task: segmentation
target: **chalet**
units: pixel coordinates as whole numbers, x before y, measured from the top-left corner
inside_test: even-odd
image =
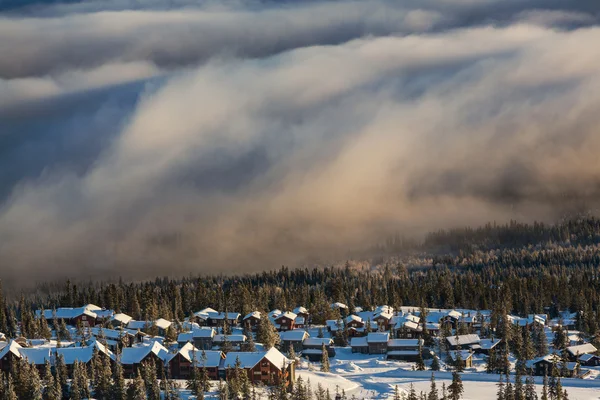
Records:
[[[382,311],[379,311],[374,314],[373,319],[377,324],[379,330],[382,331],[389,330],[390,326],[390,322],[393,316],[394,315],[386,310]]]
[[[275,316],[274,322],[277,327],[278,325],[278,329],[282,331],[293,330],[295,326],[295,322],[297,315],[294,313],[290,312],[286,312],[276,317]]]
[[[372,332],[367,334],[367,338],[368,350],[369,354],[383,354],[387,353],[387,347],[389,339],[389,332],[378,332],[374,333]]]
[[[297,317],[295,323],[296,326],[299,327],[309,324],[310,320],[310,316],[309,312],[305,307],[301,306],[294,308],[293,313],[297,315]]]
[[[336,302],[331,304],[331,309],[333,310],[337,309],[341,311],[344,310],[344,311],[348,310],[348,306],[344,304],[339,302]]]
[[[420,323],[420,318],[411,314],[395,317],[392,322],[393,326],[394,336],[399,339],[407,339],[420,338],[422,334],[423,329]]]
[[[206,368],[207,374],[211,380],[218,380],[219,367],[221,362],[226,356],[220,351],[207,351],[196,349],[191,343],[187,343],[174,354],[169,355],[166,360],[171,374],[174,379],[189,379],[194,365],[198,368]]]
[[[36,314],[47,320],[49,324],[53,325],[54,321],[64,321],[67,325],[76,326],[80,325],[84,327],[95,326],[98,315],[94,312],[85,307],[79,307],[77,308],[59,308],[55,310],[47,310],[37,311]]]
[[[333,340],[330,338],[308,338],[304,340],[303,345],[302,355],[306,357],[312,361],[316,361],[320,360],[322,356],[323,346],[324,346],[330,358],[336,355],[335,349],[333,346]]]
[[[584,354],[580,356],[578,360],[581,366],[590,366],[595,367],[600,366],[600,356],[599,356],[592,354]]]
[[[13,365],[21,356],[20,351],[23,347],[14,340],[10,340],[9,342],[4,342],[0,344],[0,370],[6,373],[10,371]]]
[[[595,354],[599,350],[595,346],[590,343],[586,343],[584,344],[567,347],[566,350],[568,354],[571,361],[576,361],[581,355],[588,354]]]
[[[127,347],[131,347],[138,339],[136,334],[131,331],[124,329],[114,330],[116,329],[111,329],[91,328],[90,332],[92,336],[101,342],[105,342],[108,347],[114,350],[118,346]]]
[[[279,384],[286,374],[288,382],[295,382],[295,364],[275,348],[271,348],[269,351],[253,352],[229,352],[226,356],[225,360],[221,363],[220,369],[222,377],[227,378],[233,371],[238,362],[240,367],[245,370],[251,383],[271,386]]]
[[[220,346],[225,342],[225,340],[229,341],[230,342],[232,346],[236,346],[238,347],[246,341],[246,336],[242,334],[233,334],[229,335],[217,334],[213,336],[213,345]]]
[[[503,341],[500,339],[490,338],[492,339],[481,339],[478,344],[473,344],[469,346],[472,351],[476,354],[480,354],[489,355],[491,350],[495,349],[497,345],[498,345]]]
[[[126,314],[122,313],[118,313],[113,315],[108,324],[114,328],[119,327],[126,327],[131,320],[132,322],[132,317]]]
[[[326,320],[326,324],[328,332],[334,333],[338,331],[343,329],[343,320],[339,319],[341,320]]]
[[[206,320],[206,325],[213,327],[220,327],[224,325],[225,321],[231,326],[235,326],[239,323],[240,314],[233,312],[208,312],[208,317]]]
[[[209,314],[218,313],[217,311],[209,307],[202,310],[196,312],[189,318],[190,322],[194,322],[196,323],[200,326],[205,326],[207,325],[207,321],[209,318]]]
[[[183,347],[186,343],[192,343],[194,347],[200,350],[210,350],[213,346],[213,340],[216,333],[213,328],[199,328],[201,329],[196,329],[190,332],[184,332],[179,334],[177,340],[179,347]]]
[[[466,350],[457,350],[455,351],[451,351],[448,353],[449,357],[455,366],[459,361],[462,363],[463,368],[471,368],[473,360],[473,352]]]
[[[412,362],[417,361],[420,354],[422,358],[427,358],[431,355],[426,353],[423,347],[423,339],[390,339],[388,342],[387,355],[387,359],[394,360],[410,361]]]
[[[549,354],[549,355],[533,360],[531,360],[526,363],[526,367],[529,373],[536,376],[551,375],[554,364],[562,377],[577,377],[580,373],[579,363],[575,362],[567,362],[565,365],[557,354]]]
[[[130,320],[128,324],[127,323],[127,328],[131,330],[139,330],[146,333],[151,334],[156,333],[161,336],[163,336],[166,334],[167,330],[172,324],[172,322],[162,318],[160,318],[154,321],[140,321]]]
[[[364,337],[355,337],[351,338],[350,343],[352,353],[356,353],[367,354],[369,353],[369,349],[366,336],[362,336]]]
[[[146,361],[153,359],[159,373],[163,367],[164,369],[164,364],[169,354],[168,350],[163,346],[157,342],[153,342],[152,345],[138,346],[135,347],[123,348],[121,355],[121,364],[122,364],[125,377],[129,378],[133,378],[142,364]]]
[[[280,337],[282,350],[287,351],[291,345],[295,352],[301,352],[303,349],[303,341],[309,337],[309,333],[304,330],[296,329],[297,330],[285,331],[280,332]]]
[[[345,318],[346,328],[348,333],[348,337],[362,336],[366,335],[365,328],[365,324],[361,317],[354,315],[350,315]]]
[[[245,316],[242,320],[242,323],[244,327],[252,331],[256,330],[261,319],[261,313],[258,311],[253,311]]]
[[[478,335],[474,334],[469,334],[465,335],[448,336],[446,339],[448,343],[450,350],[465,349],[471,348],[471,346],[479,344],[481,340]]]

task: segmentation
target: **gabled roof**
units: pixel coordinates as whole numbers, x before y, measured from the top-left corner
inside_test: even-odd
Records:
[[[368,345],[366,336],[362,337],[352,337],[350,343],[351,347],[367,347]]]
[[[168,357],[169,353],[167,349],[163,346],[157,342],[153,342],[152,345],[141,346],[131,347],[126,347],[122,349],[121,360],[121,364],[135,364],[139,363],[147,357],[150,353],[154,353],[159,359],[164,360]]]
[[[586,343],[584,344],[567,347],[566,350],[573,356],[575,356],[583,354],[587,354],[596,353],[598,350],[595,346],[590,343]]]
[[[170,354],[167,358],[167,362],[169,362],[179,354],[185,359],[191,363],[195,357],[195,361],[196,366],[200,368],[204,367],[211,368],[219,367],[221,361],[223,357],[223,353],[220,351],[203,351],[196,348],[190,343],[186,343],[178,352],[174,354]]]
[[[494,339],[481,339],[479,343],[480,348],[484,350],[488,350],[493,348],[497,346],[503,340],[496,338]]]
[[[309,333],[304,330],[300,329],[297,329],[293,330],[280,332],[280,337],[282,341],[302,341],[309,337]]]
[[[38,365],[43,365],[46,361],[51,362],[52,356],[51,348],[47,347],[43,347],[41,348],[22,348],[19,350],[21,357],[26,358],[28,362]]]
[[[258,311],[254,311],[244,316],[243,320],[245,320],[252,317],[256,319],[261,319],[261,313]]]
[[[336,302],[331,304],[331,308],[334,309],[338,308],[339,309],[346,309],[348,308],[347,305],[344,304],[340,302]]]
[[[465,360],[471,357],[472,357],[472,353],[466,350],[461,350],[459,351],[451,351],[448,353],[450,357],[453,361],[456,361],[459,353],[463,361],[464,360]]]
[[[422,346],[424,342],[423,339],[390,339],[388,342],[388,346],[393,347],[400,347],[398,348],[407,347],[418,347],[420,343]]]
[[[264,358],[271,362],[275,367],[281,370],[282,366],[287,367],[292,361],[283,355],[280,351],[275,348],[271,348],[269,351],[255,352],[229,352],[226,356],[226,358],[222,364],[221,368],[227,369],[228,368],[234,368],[237,360],[239,359],[242,368],[252,368],[260,362]]]
[[[471,344],[478,344],[481,340],[477,334],[466,334],[468,335],[449,336],[446,338],[448,342],[451,346],[467,346]]]
[[[208,316],[210,319],[223,320],[225,319],[232,320],[238,319],[240,317],[240,313],[230,312],[226,312],[228,313],[222,312],[208,312]]]
[[[215,343],[221,343],[225,340],[225,336],[229,342],[243,342],[246,340],[246,336],[242,334],[233,334],[227,335],[221,334],[218,334],[214,335],[213,339]]]
[[[308,314],[308,310],[304,307],[302,306],[298,306],[300,307],[297,307],[292,311],[296,314]]]
[[[389,333],[387,332],[372,332],[367,334],[367,342],[370,343],[387,343],[389,339]]]
[[[16,356],[20,358],[21,356],[20,351],[23,347],[16,342],[15,340],[11,339],[0,351],[0,359],[4,358],[9,352]]]
[[[291,320],[295,320],[297,316],[295,313],[287,311],[287,312],[284,313],[276,317],[275,316],[275,320],[281,319],[282,318],[286,318]]]
[[[303,345],[306,346],[317,346],[321,347],[322,345],[329,346],[333,344],[333,339],[329,338],[308,338],[304,340]]]
[[[50,320],[56,316],[57,319],[72,319],[84,315],[88,316],[92,318],[97,318],[97,314],[85,307],[80,307],[76,308],[59,308],[55,310],[42,310],[41,314],[45,319]],[[40,316],[40,310],[36,311],[36,315]]]
[[[157,327],[161,329],[165,329],[169,328],[172,324],[172,322],[162,318],[160,318],[153,322]]]
[[[112,319],[114,321],[116,321],[120,323],[125,325],[129,323],[133,318],[130,316],[126,314],[123,313],[113,314]]]
[[[353,314],[346,317],[345,321],[346,323],[355,322],[363,323],[364,325],[364,322],[361,317]]]

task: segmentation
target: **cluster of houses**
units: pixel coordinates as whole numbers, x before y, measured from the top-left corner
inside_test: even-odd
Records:
[[[16,359],[24,358],[42,368],[47,361],[53,364],[60,354],[68,367],[76,361],[89,363],[95,351],[122,365],[126,377],[133,377],[142,364],[151,359],[161,368],[166,368],[174,379],[187,379],[194,366],[206,369],[211,379],[226,378],[230,368],[238,362],[246,371],[251,381],[269,385],[277,383],[284,374],[294,378],[294,363],[281,353],[293,348],[296,354],[315,362],[321,360],[324,349],[330,357],[336,357],[336,347],[349,345],[353,353],[385,356],[389,360],[414,361],[431,358],[435,353],[424,344],[423,330],[427,329],[431,336],[437,336],[441,329],[447,327],[457,333],[459,326],[476,333],[492,318],[488,311],[428,309],[425,316],[420,310],[409,307],[394,308],[384,305],[371,310],[356,308],[351,312],[343,303],[334,303],[330,307],[340,309],[340,320],[328,320],[315,337],[310,336],[311,315],[305,307],[298,307],[290,311],[274,310],[268,313],[252,312],[244,316],[234,312],[222,312],[209,308],[196,312],[184,321],[175,323],[162,318],[152,321],[138,321],[127,315],[91,305],[80,307],[38,311],[37,316],[46,319],[51,326],[62,321],[72,327],[84,328],[84,335],[61,347],[22,338],[3,342],[0,335],[0,370],[7,371]],[[497,339],[482,339],[476,334],[446,336],[449,357],[455,360],[461,358],[466,368],[471,368],[475,354],[488,355],[501,341]],[[588,343],[581,343],[580,337],[569,337],[572,341],[568,348],[569,362],[561,367],[572,376],[582,376],[581,366],[600,366],[597,348]],[[279,348],[249,352],[242,351],[248,335],[253,335],[263,318],[268,318],[279,332],[280,338]],[[532,326],[538,324],[549,330],[558,324],[558,320],[548,320],[547,315],[530,315],[526,317],[509,316],[512,323],[521,326]],[[551,355],[530,361],[526,364],[532,373],[542,376],[555,361]],[[566,313],[559,318],[562,326],[568,329],[574,324],[574,315]],[[163,337],[170,329],[177,332],[176,343],[167,343]],[[229,344],[226,354],[221,350],[226,340]],[[224,335],[226,325],[232,333]],[[340,337],[345,338],[344,343],[337,343]]]

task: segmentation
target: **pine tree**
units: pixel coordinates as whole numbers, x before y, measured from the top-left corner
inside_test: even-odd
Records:
[[[447,393],[447,391],[446,386],[444,381],[442,384],[442,399],[440,400],[448,400]]]
[[[506,390],[505,392],[505,387],[502,374],[500,374],[499,379],[497,386],[498,386],[497,393],[497,400],[505,400],[505,396]]]
[[[462,395],[464,391],[463,387],[462,380],[459,373],[455,371],[452,374],[452,383],[448,386],[450,400],[458,400],[462,398]]]
[[[328,352],[324,344],[322,346],[321,365],[321,371],[324,372],[329,372],[330,370],[330,366]]]
[[[55,378],[60,386],[63,398],[67,398],[69,392],[68,377],[68,372],[67,368],[65,364],[63,355],[56,353],[55,364]]]
[[[401,400],[401,397],[399,387],[398,385],[395,385],[394,391],[394,395],[393,400]]]
[[[423,352],[421,340],[419,340],[418,355],[418,356],[416,364],[416,369],[419,371],[423,371],[426,369],[424,361],[422,355],[422,350]]]
[[[548,379],[547,372],[544,376],[543,382],[543,386],[542,391],[541,400],[548,400]]]
[[[299,360],[296,354],[294,349],[293,344],[290,344],[288,350],[288,352],[287,357],[291,360],[293,361],[296,366],[299,364]]]
[[[507,381],[505,393],[505,399],[508,400],[515,400],[515,396],[513,386],[508,377],[507,376]]]
[[[38,372],[37,368],[32,364],[28,364],[29,368],[29,372],[28,373],[29,377],[29,381],[27,385],[26,398],[32,400],[42,400],[43,394],[43,384]]]
[[[525,397],[525,392],[523,384],[522,375],[523,370],[524,372],[524,361],[518,361],[517,364],[515,379],[514,390],[514,396],[515,400],[523,400]]]
[[[526,378],[525,391],[525,400],[537,400],[538,398],[533,377],[529,376]]]
[[[111,387],[111,400],[127,400],[127,389],[125,381],[123,374],[123,368],[119,357],[117,359],[113,373],[113,384]]]
[[[262,343],[265,350],[268,350],[275,346],[279,344],[280,337],[272,323],[269,318],[261,318],[258,324],[257,333],[257,340]]]
[[[13,380],[12,374],[9,374],[7,378],[7,382],[3,400],[19,400],[19,399],[16,392],[15,386]]]
[[[438,400],[439,397],[438,392],[435,381],[435,377],[433,373],[431,375],[430,385],[430,389],[429,393],[427,397],[427,400]]]
[[[418,398],[413,384],[411,381],[410,386],[410,388],[407,400],[418,400]]]
[[[51,365],[47,359],[45,363],[44,377],[43,381],[44,387],[43,396],[44,400],[60,400],[62,396],[62,393],[60,389],[59,385],[57,385],[53,373],[52,375]]]
[[[128,400],[146,400],[147,398],[146,389],[144,381],[141,374],[141,371],[138,369],[137,373],[134,379],[130,382],[128,390]]]

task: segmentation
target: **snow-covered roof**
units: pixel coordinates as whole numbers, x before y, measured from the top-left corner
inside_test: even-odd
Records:
[[[39,348],[23,348],[19,349],[21,357],[26,358],[28,362],[34,364],[39,365],[43,365],[46,361],[51,362],[52,358],[51,348],[47,347],[43,347]]]
[[[348,308],[347,305],[344,304],[340,302],[336,302],[331,304],[331,308],[334,309],[338,308],[339,309],[346,309]]]
[[[352,337],[350,343],[351,347],[367,347],[368,345],[366,336],[362,337]]]
[[[321,345],[329,346],[333,344],[333,339],[329,338],[308,338],[304,340],[303,345],[306,346],[323,346]]]
[[[464,361],[465,360],[469,358],[472,357],[472,353],[470,351],[466,350],[461,350],[459,351],[451,351],[448,353],[452,360],[455,361],[457,360],[458,356],[459,353],[461,357]]]
[[[120,323],[125,325],[129,323],[133,318],[130,316],[126,314],[123,313],[113,314],[112,319],[114,321],[116,321]]]
[[[593,354],[581,354],[583,355],[579,356],[579,360],[584,362],[588,361],[593,358],[600,358],[600,357]]]
[[[179,349],[177,353],[168,355],[167,360],[169,363],[178,353],[185,359],[190,362],[195,358],[195,362],[196,366],[200,368],[204,367],[211,368],[218,367],[221,361],[223,353],[220,351],[203,351],[196,348],[190,343],[188,343]]]
[[[269,349],[271,350],[258,352],[229,352],[222,364],[221,368],[227,369],[228,368],[234,368],[237,360],[239,359],[242,368],[252,368],[260,362],[264,358],[271,362],[275,367],[281,370],[282,366],[287,367],[292,361],[283,355],[280,351],[275,348]]]
[[[352,314],[345,318],[346,323],[355,322],[364,323],[361,317],[360,317],[356,315]]]
[[[268,313],[268,317],[270,318],[274,318],[282,314],[282,311],[278,309],[274,309]]]
[[[295,322],[294,320],[296,326],[297,325],[301,325],[305,324],[305,318],[303,317],[296,317]]]
[[[253,317],[257,319],[261,319],[261,313],[258,311],[254,311],[246,315],[243,319],[244,320],[245,320],[249,318]]]
[[[479,343],[479,347],[484,350],[488,350],[493,348],[498,345],[501,341],[501,339],[481,339]]]
[[[472,344],[477,344],[481,341],[480,337],[476,334],[466,334],[468,335],[449,336],[446,338],[448,342],[451,346],[466,346]]]
[[[161,329],[165,329],[169,328],[172,324],[172,322],[162,318],[160,318],[153,322],[157,327]]]
[[[590,343],[586,343],[584,344],[567,347],[566,349],[570,354],[574,356],[584,354],[592,353],[596,353],[598,350],[595,346]]]
[[[297,330],[293,330],[280,332],[280,337],[282,341],[302,341],[310,336],[309,335],[305,330],[299,329],[295,329]]]
[[[389,320],[393,317],[393,314],[389,312],[381,311],[382,312],[377,312],[375,313],[373,318],[383,318]]]
[[[389,333],[387,332],[372,332],[367,334],[367,342],[370,343],[387,343],[389,339]]]
[[[341,330],[343,328],[343,324],[344,325],[342,320],[326,320],[326,324],[329,330],[333,332],[337,331],[338,330],[338,326]]]
[[[105,329],[95,328],[95,327],[90,329],[91,332],[93,336],[98,337],[102,334],[106,339],[111,339],[116,340],[121,338],[122,337],[133,336],[130,332],[130,331],[125,330]]]
[[[297,307],[292,311],[296,314],[308,314],[308,310],[304,307],[302,306],[298,306],[300,307]]]
[[[20,351],[23,347],[18,344],[15,340],[11,339],[0,351],[0,359],[4,358],[9,352],[16,356],[17,357],[21,357],[20,352]]]
[[[418,347],[420,343],[422,346],[423,344],[423,340],[421,339],[390,339],[388,342],[388,346],[391,347]]]
[[[42,314],[45,319],[50,320],[54,318],[55,315],[57,319],[73,319],[83,315],[85,315],[95,319],[97,316],[97,314],[85,307],[79,307],[77,308],[59,308],[55,310],[43,310]],[[39,310],[35,312],[38,316],[40,315]]]
[[[150,353],[154,353],[159,359],[164,360],[168,357],[169,353],[167,349],[159,343],[155,341],[150,345],[130,347],[125,347],[122,349],[121,360],[121,364],[135,364],[139,363],[147,357]]]
[[[295,320],[297,317],[297,315],[295,313],[288,311],[280,315],[275,318],[277,320],[282,318],[286,318],[291,320]]]
[[[389,356],[416,356],[420,353],[419,352],[418,350],[390,350],[392,351],[388,351],[387,354]]]
[[[228,313],[222,312],[207,312],[209,319],[222,320],[226,319],[230,320],[234,320],[239,319],[240,315],[239,313],[233,312],[226,312]]]
[[[242,334],[233,334],[229,335],[217,334],[215,335],[214,335],[213,339],[215,343],[221,343],[225,340],[225,336],[229,342],[243,342],[246,340],[246,336]]]

